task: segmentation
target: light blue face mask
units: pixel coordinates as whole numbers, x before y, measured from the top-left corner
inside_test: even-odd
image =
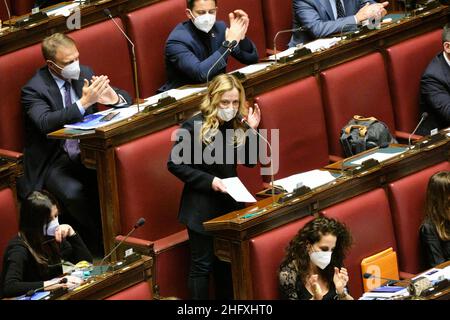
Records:
[[[44,235],[53,236],[55,236],[56,229],[59,227],[59,221],[57,216],[56,218],[51,221],[46,225],[44,225],[43,230]]]

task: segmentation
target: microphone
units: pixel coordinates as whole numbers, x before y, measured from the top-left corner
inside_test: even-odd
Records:
[[[138,72],[136,58],[135,49],[135,45],[127,35],[123,29],[118,25],[112,16],[111,12],[108,8],[104,8],[106,9],[103,9],[103,13],[110,19],[124,36],[131,46],[133,64],[134,72],[134,80],[136,99],[136,103],[138,112],[140,111],[140,107],[139,103],[140,97],[138,82]]]
[[[399,280],[387,278],[377,276],[373,274],[368,273],[364,273],[363,276],[364,279],[369,279],[371,278],[383,280],[387,280],[387,284],[385,285],[392,285],[396,283],[403,282],[406,280]]]
[[[123,240],[122,240],[110,251],[108,255],[107,255],[103,258],[98,266],[99,268],[100,266],[100,271],[102,271],[102,269],[101,267],[106,259],[111,256],[122,243],[138,228],[145,224],[145,218],[141,217],[142,218],[139,218],[133,227]]]
[[[275,200],[275,194],[274,175],[273,171],[272,154],[272,149],[271,145],[267,139],[256,130],[250,126],[246,119],[242,116],[243,115],[239,113],[236,115],[236,119],[240,122],[244,124],[247,128],[251,130],[266,142],[269,148],[270,152],[271,166],[270,164],[271,174],[271,180],[272,200],[272,207],[275,207],[277,204]]]
[[[29,290],[26,294],[27,297],[29,297],[40,291],[44,291],[45,289],[46,288],[52,286],[56,284],[64,284],[68,282],[68,279],[66,278],[61,278],[57,283],[53,283],[49,285],[40,287],[40,288]]]
[[[11,15],[10,10],[8,4],[6,0],[4,0],[4,3],[7,11],[9,24],[11,24]]]
[[[414,135],[417,130],[424,120],[428,117],[428,113],[427,112],[423,112],[421,116],[421,118],[415,129],[413,131],[409,136],[408,139],[408,148],[410,151],[411,147],[411,139],[412,135]]]
[[[218,63],[227,53],[231,52],[233,48],[237,46],[237,44],[238,44],[236,40],[232,40],[228,45],[226,50],[225,51],[215,62],[209,70],[208,70],[206,79],[207,84],[209,84],[209,76],[211,72]]]
[[[274,54],[275,64],[277,61],[277,56],[276,41],[279,35],[283,33],[291,32],[304,31],[308,29],[304,27],[299,27],[297,28],[289,29],[278,31],[274,37],[273,41],[274,49]]]

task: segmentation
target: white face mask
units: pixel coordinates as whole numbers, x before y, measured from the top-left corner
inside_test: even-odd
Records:
[[[56,218],[51,221],[47,225],[42,228],[44,228],[43,233],[44,231],[44,235],[53,236],[55,235],[55,232],[58,227],[59,227],[59,221],[57,216]]]
[[[226,122],[230,121],[231,120],[235,117],[237,113],[237,109],[233,108],[219,108],[217,115],[220,119]]]
[[[331,260],[332,253],[331,251],[323,252],[325,251],[321,251],[319,252],[313,252],[309,255],[312,262],[317,266],[322,269],[324,269],[330,264]]]
[[[78,80],[80,75],[80,69],[79,60],[77,60],[72,63],[62,68],[55,63],[53,61],[52,63],[61,70],[61,76],[65,78],[65,79],[69,79]]]
[[[206,33],[207,33],[211,30],[214,25],[216,20],[216,15],[207,13],[196,17],[193,22],[196,27],[200,30]],[[194,16],[192,12],[191,10],[192,17],[193,16]]]

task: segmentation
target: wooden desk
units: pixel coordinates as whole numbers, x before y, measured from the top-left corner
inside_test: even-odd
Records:
[[[23,169],[21,161],[11,159],[7,158],[2,158],[0,153],[0,190],[6,188],[11,188],[13,192],[15,199],[17,199],[16,181],[17,177],[21,175],[23,171]]]
[[[424,299],[429,300],[450,300],[450,285],[448,285],[448,286],[432,294],[429,295]],[[441,269],[446,268],[444,267],[450,266],[450,260],[436,266],[436,268]]]
[[[449,161],[450,140],[446,139],[440,142],[417,151],[408,151],[394,158],[388,160],[375,167],[352,176],[344,176],[330,183],[315,189],[313,191],[273,208],[271,206],[272,199],[270,198],[259,201],[255,205],[239,211],[232,212],[204,223],[204,228],[215,236],[215,253],[223,261],[231,263],[235,299],[253,299],[253,288],[251,280],[248,276],[250,268],[249,253],[249,240],[258,235],[306,216],[314,214],[325,208],[377,188],[384,187],[391,182],[408,175],[444,161]],[[246,214],[261,211],[262,212],[247,219],[243,218]]]
[[[121,269],[116,271],[108,272],[103,275],[90,279],[87,283],[60,297],[56,300],[98,300],[106,298],[131,286],[143,281],[147,281],[149,285],[149,292],[152,288],[151,271],[153,259],[147,256],[142,256],[140,259]]]
[[[72,131],[60,130],[50,134],[50,138],[65,138],[69,136],[82,139],[80,144],[82,161],[86,166],[97,170],[105,249],[108,252],[112,246],[115,236],[121,232],[117,179],[114,148],[120,145],[165,128],[178,124],[196,112],[202,98],[202,93],[179,100],[163,108],[155,108],[147,112],[142,112],[132,117],[106,127],[99,128],[85,135],[78,135]],[[380,51],[384,53],[387,47],[407,39],[441,27],[448,21],[448,7],[441,6],[437,8],[412,18],[408,18],[398,23],[392,24],[350,40],[345,40],[330,49],[305,56],[284,64],[278,63],[252,75],[247,76],[243,82],[247,96],[250,100],[257,95],[311,75],[315,76],[323,70],[367,54]]]

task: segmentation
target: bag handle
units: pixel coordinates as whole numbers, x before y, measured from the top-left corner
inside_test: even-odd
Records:
[[[349,135],[352,129],[357,129],[359,130],[359,134],[361,137],[365,137],[368,129],[367,126],[361,125],[350,125],[345,128],[345,132],[348,136]]]
[[[353,118],[354,120],[359,121],[378,121],[378,119],[374,117],[367,117],[356,115],[354,115]]]

